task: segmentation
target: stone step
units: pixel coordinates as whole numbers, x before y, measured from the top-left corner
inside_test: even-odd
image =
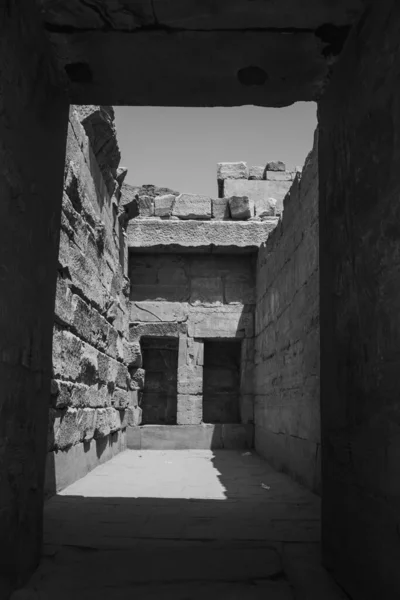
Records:
[[[176,450],[181,449],[241,449],[252,448],[254,444],[254,426],[250,424],[242,424],[211,424],[189,425],[146,425],[138,427],[127,427],[127,445],[128,449]]]

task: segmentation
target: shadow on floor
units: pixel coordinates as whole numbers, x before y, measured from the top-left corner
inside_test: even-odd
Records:
[[[41,565],[27,586],[32,598],[43,600],[91,599],[112,598],[195,600],[205,597],[234,600],[290,600],[302,598],[336,600],[342,596],[319,564],[319,499],[284,475],[276,472],[255,453],[224,451],[127,451],[114,458],[48,501],[45,508],[44,555]],[[303,590],[311,583],[320,586],[313,597]]]

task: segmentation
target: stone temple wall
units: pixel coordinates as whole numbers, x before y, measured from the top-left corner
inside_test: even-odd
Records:
[[[127,337],[129,318],[128,310],[129,282],[126,276],[127,253],[124,229],[126,221],[126,212],[120,204],[120,188],[127,169],[118,168],[120,157],[115,135],[113,110],[109,107],[71,107],[69,121],[66,156],[53,341],[53,377],[51,390],[46,483],[46,491],[49,495],[61,489],[125,447],[125,426],[137,423],[140,419],[135,382],[130,378],[129,368],[137,366],[139,358]]]
[[[219,202],[227,201],[231,209],[235,210],[239,198],[248,198],[250,218],[262,219],[281,214],[283,210],[283,201],[291,186],[297,172],[302,170],[297,167],[289,170],[282,161],[268,162],[265,166],[247,166],[245,162],[231,163],[219,163],[217,172],[218,182]]]
[[[176,423],[180,425],[199,424],[203,422],[204,346],[209,340],[235,340],[239,343],[242,357],[240,363],[240,391],[239,410],[241,423],[253,423],[253,365],[252,356],[254,331],[255,287],[255,254],[233,255],[223,254],[164,253],[152,254],[132,253],[129,262],[129,275],[131,280],[130,325],[131,340],[138,343],[150,337],[179,338],[177,385],[177,414]],[[163,398],[153,389],[152,400],[148,394],[146,399],[159,405]],[[143,363],[142,386],[146,388],[145,364]],[[221,376],[229,377],[229,372],[221,367]]]
[[[257,302],[255,326],[256,339],[255,344],[255,449],[277,468],[286,472],[316,492],[320,492],[320,406],[319,383],[319,315],[318,194],[317,135],[314,147],[307,159],[301,176],[297,174],[289,193],[285,198],[282,219],[275,230],[261,247],[258,255],[257,272]]]

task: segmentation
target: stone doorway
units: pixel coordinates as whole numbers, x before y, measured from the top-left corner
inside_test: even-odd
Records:
[[[203,390],[203,422],[208,423],[240,423],[240,380],[241,346],[241,340],[205,340],[204,345]]]
[[[162,424],[175,425],[177,421],[177,382],[178,360],[178,338],[158,337],[143,337],[141,341],[143,364],[146,373],[141,405],[142,411],[142,424]]]

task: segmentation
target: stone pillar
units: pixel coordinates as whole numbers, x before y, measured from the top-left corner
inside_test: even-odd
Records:
[[[1,551],[0,574],[0,594],[25,580],[39,560],[42,532],[43,489],[51,368],[51,350],[58,247],[68,109],[68,104],[58,85],[54,69],[48,57],[49,51],[33,1],[9,0],[0,11],[0,62],[1,66],[0,99],[0,219],[2,226],[0,241],[0,526]]]
[[[203,414],[203,382],[204,344],[202,341],[191,338],[184,335],[180,335],[179,340],[178,371],[178,380],[177,385],[178,389],[177,404],[177,425],[199,424],[202,422]]]
[[[359,23],[354,29],[334,70],[330,84],[319,105],[320,239],[322,469],[322,537],[324,562],[353,599],[400,598],[400,476],[400,149],[400,5],[397,0],[384,0],[379,3],[371,3]]]

